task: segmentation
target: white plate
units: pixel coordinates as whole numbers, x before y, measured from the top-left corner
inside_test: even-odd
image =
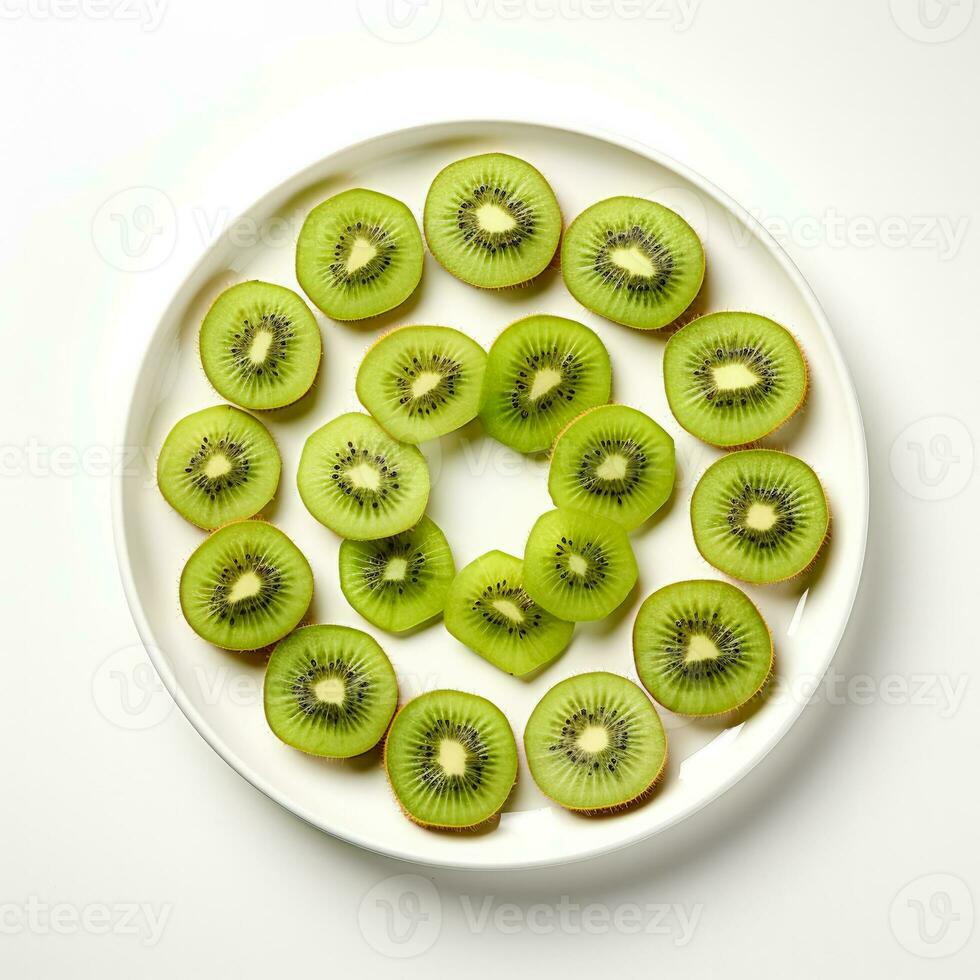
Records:
[[[552,270],[527,289],[485,293],[453,279],[428,255],[421,288],[405,306],[364,326],[340,325],[320,316],[326,354],[318,386],[298,405],[264,417],[280,446],[284,465],[280,494],[266,514],[294,539],[310,559],[317,580],[312,621],[348,624],[375,634],[394,661],[404,700],[426,689],[449,687],[480,692],[505,710],[519,738],[533,704],[557,681],[580,672],[602,668],[633,676],[630,628],[641,599],[664,584],[691,577],[720,577],[698,557],[688,523],[688,501],[697,477],[718,454],[679,428],[666,405],[661,370],[663,338],[616,325],[579,308]],[[597,855],[655,834],[707,804],[748,772],[787,731],[831,661],[851,609],[861,572],[868,514],[868,482],[864,436],[855,392],[828,324],[800,273],[759,225],[707,181],[646,148],[564,129],[504,122],[459,122],[395,132],[338,152],[281,185],[261,200],[202,259],[178,292],[157,328],[138,374],[126,423],[124,445],[146,447],[152,462],[170,426],[188,412],[220,402],[199,366],[195,340],[204,311],[223,288],[247,278],[262,278],[298,289],[293,268],[295,234],[309,207],[346,187],[367,186],[403,199],[420,219],[427,186],[441,166],[469,154],[500,149],[526,158],[547,174],[569,219],[600,198],[621,194],[653,197],[681,212],[703,236],[709,274],[695,310],[747,309],[771,316],[797,334],[809,359],[814,383],[806,410],[771,440],[811,462],[825,483],[834,512],[834,535],[825,558],[807,578],[774,587],[747,588],[774,630],[778,668],[775,690],[752,710],[724,720],[692,721],[662,712],[672,745],[666,780],[646,804],[612,818],[588,819],[555,808],[539,793],[522,762],[518,785],[495,829],[475,835],[426,832],[400,815],[375,754],[343,764],[310,758],[279,743],[265,724],[261,702],[262,658],[223,652],[198,639],[181,619],[176,586],[183,563],[204,535],[169,509],[154,487],[152,470],[117,481],[114,518],[121,571],[137,626],[157,669],[191,723],[226,761],[268,796],[325,831],[369,849],[412,861],[461,868],[505,868],[555,864]],[[304,439],[338,413],[359,408],[352,383],[362,352],[382,329],[404,323],[436,323],[459,327],[487,346],[507,323],[536,311],[560,314],[584,321],[602,336],[613,359],[615,400],[646,410],[675,437],[678,455],[678,484],[673,499],[634,540],[641,572],[639,586],[621,610],[604,622],[579,626],[569,651],[540,675],[526,682],[505,675],[452,639],[439,622],[407,637],[389,636],[368,626],[344,601],[336,577],[338,539],[308,515],[295,489],[295,472]],[[428,513],[446,532],[460,567],[493,547],[519,555],[533,519],[549,507],[546,460],[519,456],[489,439],[476,424],[424,447],[435,480]]]

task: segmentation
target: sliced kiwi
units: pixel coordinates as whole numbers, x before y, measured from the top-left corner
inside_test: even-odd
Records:
[[[176,424],[164,442],[157,463],[157,480],[161,493],[176,511],[192,523],[209,530],[230,522],[254,516],[271,500],[277,488],[281,469],[280,456],[274,441],[265,426],[251,415],[225,404],[209,408],[188,415]]]
[[[356,389],[359,400],[387,432],[401,441],[416,444],[448,433],[471,421],[477,414],[487,355],[479,344],[455,329],[438,326],[411,326],[398,329],[381,338],[367,353],[357,374]]]
[[[771,672],[773,657],[772,636],[758,609],[741,590],[722,581],[700,580],[680,582],[664,587],[647,598],[641,606],[634,625],[633,648],[639,678],[655,700],[668,709],[681,714],[703,716],[734,710],[752,698],[761,688]]]
[[[239,284],[226,290],[216,299],[203,320],[199,340],[203,368],[212,385],[225,398],[244,408],[260,410],[279,408],[297,401],[310,389],[316,377],[322,349],[319,327],[313,314],[296,293],[284,287],[255,280]]]
[[[449,544],[439,526],[424,516],[414,528],[396,535],[376,540],[360,541],[345,540],[339,549],[339,569],[341,589],[351,606],[374,626],[393,632],[401,632],[425,622],[443,611],[448,590],[455,573],[455,564]]]
[[[675,452],[672,437],[646,414],[623,405],[607,405],[591,409],[576,419],[560,434],[553,451],[549,474],[549,490],[556,507],[566,507],[612,520],[630,530],[639,526],[663,505],[672,492],[675,474]]]
[[[270,657],[264,681],[264,709],[269,726],[281,741],[308,754],[332,758],[349,758],[366,752],[380,741],[388,727],[397,705],[398,687],[394,670],[386,654],[374,639],[360,630],[334,625],[314,625],[295,630],[278,644]]]
[[[180,581],[180,601],[185,618],[198,635],[217,646],[232,650],[255,650],[276,642],[296,627],[307,611],[313,595],[313,577],[309,562],[288,536],[272,525],[259,521],[243,521],[226,525],[212,534],[192,553],[183,570]]]
[[[461,642],[507,673],[518,676],[526,675],[555,659],[568,646],[575,625],[555,618],[531,598],[524,588],[522,561],[501,551],[491,551],[470,563],[455,577],[446,600],[444,622],[449,632]]]
[[[490,348],[481,399],[480,416],[485,428],[490,435],[519,452],[531,453],[549,448],[562,428],[585,409],[608,402],[611,388],[611,366],[608,352],[594,332],[577,321],[549,315],[536,315],[519,320],[505,329]]]
[[[316,306],[330,317],[340,320],[357,320],[378,315],[398,306],[412,294],[420,282],[423,266],[423,245],[416,220],[404,203],[372,190],[354,189],[337,194],[314,208],[305,220],[298,237],[296,253],[296,274],[300,285]]]
[[[430,486],[429,472],[424,458],[417,449],[395,440],[383,430],[373,418],[361,413],[349,413],[340,416],[314,432],[306,441],[299,464],[297,482],[301,498],[309,511],[316,519],[342,537],[358,540],[372,540],[400,533],[417,524],[426,507]]]
[[[698,482],[691,501],[691,519],[696,547],[705,559],[722,572],[751,583],[772,583],[793,577],[806,569],[818,554],[828,534],[829,511],[825,494],[819,479],[807,464],[795,456],[771,450],[744,450],[724,456],[709,467]]]
[[[670,408],[680,424],[695,436],[716,446],[738,446],[762,438],[797,412],[805,397],[808,385],[807,365],[797,342],[787,330],[771,319],[752,313],[726,312],[705,315],[688,324],[669,339],[664,354],[664,380]]]
[[[525,547],[523,572],[525,587],[534,600],[558,618],[573,621],[599,620],[617,608],[627,597],[638,577],[638,568],[627,533],[621,525],[597,515],[562,508],[547,512],[538,519],[531,531]]]
[[[436,176],[426,198],[423,221],[427,243],[435,258],[454,276],[475,286],[490,288],[514,286],[532,280],[547,267],[556,253],[562,226],[561,214],[555,195],[545,178],[526,161],[506,154],[490,153],[466,158],[449,165]]]
[[[562,273],[567,287],[574,297],[589,310],[625,325],[641,329],[658,329],[674,321],[693,301],[702,284],[705,266],[704,252],[697,234],[679,214],[657,203],[637,197],[613,197],[591,206],[576,218],[565,232],[561,252]]]
[[[397,713],[386,740],[384,762],[391,785],[400,805],[409,818],[420,825],[433,828],[466,829],[485,823],[501,809],[517,779],[517,751],[514,736],[506,717],[495,705],[479,696],[452,690],[438,690],[415,697]]]
[[[656,709],[640,688],[626,678],[603,671],[572,676],[551,688],[532,711],[524,732],[525,751],[532,778],[544,794],[562,806],[575,811],[600,812],[619,809],[643,797],[655,786],[665,767],[667,755],[666,735]]]

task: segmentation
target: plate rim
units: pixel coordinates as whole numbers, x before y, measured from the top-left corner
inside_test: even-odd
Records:
[[[752,214],[700,172],[640,140],[599,127],[524,118],[445,117],[396,129],[385,129],[355,141],[336,146],[312,162],[281,179],[239,212],[230,227],[280,193],[282,189],[337,157],[387,139],[409,139],[451,129],[477,131],[482,127],[537,128],[601,141],[632,152],[680,176],[741,219],[781,267],[808,306],[822,334],[853,414],[859,462],[860,508],[858,534],[858,559],[852,570],[846,607],[828,647],[830,652],[818,676],[822,679],[835,659],[852,614],[863,575],[870,518],[870,486],[868,452],[862,409],[854,382],[829,321],[815,293],[788,252]],[[227,765],[262,794],[319,831],[373,853],[415,865],[456,870],[518,870],[562,866],[595,859],[663,833],[715,801],[753,771],[784,738],[808,705],[802,698],[789,711],[761,751],[715,785],[704,798],[659,826],[641,829],[618,841],[600,842],[570,856],[481,862],[463,857],[457,859],[421,856],[399,847],[384,848],[351,832],[341,832],[327,826],[268,782],[230,748],[184,694],[159,650],[136,588],[128,547],[124,511],[124,494],[127,477],[124,468],[115,473],[111,485],[111,519],[115,554],[126,601],[143,647],[162,684],[194,729]],[[178,280],[178,285],[160,313],[140,355],[126,397],[124,413],[117,431],[117,445],[127,446],[138,392],[162,324],[174,315],[186,285],[223,243],[221,234],[196,256]]]

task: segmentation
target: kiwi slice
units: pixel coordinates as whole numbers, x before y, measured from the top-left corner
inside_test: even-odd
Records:
[[[609,401],[611,386],[611,366],[608,352],[594,332],[577,321],[550,315],[535,315],[517,321],[505,329],[490,348],[481,398],[480,417],[488,434],[517,451],[527,453],[542,451],[550,447],[561,429],[584,410]]]
[[[562,508],[547,512],[536,521],[527,540],[524,556],[524,584],[529,594],[542,606],[554,615],[569,621],[586,621],[604,618],[624,601],[638,578],[638,568],[627,533],[621,525],[597,515]]]
[[[458,640],[502,670],[512,675],[523,676],[552,661],[566,648],[571,639],[575,625],[552,616],[529,596],[523,585],[523,564],[519,559],[500,551],[491,551],[470,563],[456,577],[449,591],[444,614],[445,627]]]
[[[699,317],[672,336],[666,346],[663,365],[666,393],[672,412],[683,427],[693,435],[713,445],[728,447],[750,443],[768,434],[797,412],[809,387],[806,362],[794,337],[775,321],[753,313],[723,312]]]
[[[576,218],[565,232],[561,252],[562,273],[567,287],[574,297],[589,310],[625,325],[641,329],[658,329],[674,321],[693,301],[702,284],[705,266],[704,252],[697,234],[679,214],[657,203],[637,197],[614,197],[592,205]]]
[[[566,507],[612,520],[631,530],[642,524],[665,503],[672,491],[675,475],[675,450],[672,438],[646,414],[623,405],[607,405],[591,409],[576,419],[560,434],[553,451],[548,482],[550,494],[557,507]]]
[[[401,632],[425,622],[443,611],[447,593],[456,570],[450,547],[443,533],[435,523],[424,516],[414,528],[396,535],[376,540],[360,541],[345,540],[339,549],[339,569],[341,589],[351,606],[374,626],[393,632]]]
[[[203,320],[199,340],[203,368],[210,382],[223,397],[245,408],[260,410],[279,408],[295,402],[309,391],[316,377],[322,349],[319,327],[313,314],[296,293],[284,287],[256,280],[239,284],[226,290],[216,299]]]
[[[314,625],[295,630],[278,644],[270,657],[264,681],[264,709],[269,726],[278,738],[288,745],[313,755],[334,758],[349,758],[366,752],[380,741],[388,727],[397,705],[398,687],[395,672],[386,654],[374,639],[360,630],[336,625]]]
[[[691,501],[691,518],[695,543],[702,556],[719,570],[736,578],[753,583],[774,583],[794,576],[805,570],[815,558],[827,537],[829,525],[829,511],[825,494],[819,479],[810,467],[797,457],[777,451],[756,449],[739,451],[722,457],[709,467],[698,482]]]
[[[434,256],[452,275],[472,285],[488,288],[500,288],[521,284],[538,276],[553,259],[559,242],[562,220],[555,194],[546,180],[532,165],[516,157],[500,153],[489,153],[466,158],[449,165],[436,176],[426,198],[423,222],[427,243]]]
[[[389,434],[402,441],[415,444],[443,435],[460,427],[476,417],[487,356],[479,344],[455,329],[438,326],[411,326],[397,329],[379,340],[367,353],[357,374],[356,391],[361,402]]]
[[[222,648],[233,650],[255,650],[276,642],[296,627],[307,611],[313,595],[313,575],[308,561],[288,536],[272,525],[259,521],[242,521],[227,525],[211,534],[192,554],[184,567],[180,581],[180,600],[183,613],[192,629],[204,639]]]
[[[513,732],[504,714],[489,701],[476,695],[450,690],[438,690],[415,697],[397,713],[386,740],[384,763],[391,785],[400,805],[409,818],[420,825],[433,828],[466,829],[485,823],[501,809],[517,779],[517,751]]]
[[[302,288],[317,307],[330,317],[340,320],[357,320],[378,315],[398,306],[412,294],[420,282],[423,268],[423,245],[417,222],[408,207],[399,200],[371,190],[353,189],[335,195],[314,208],[305,220],[298,237],[296,253],[296,276]]]
[[[280,455],[273,439],[264,425],[252,416],[231,406],[224,405],[209,408],[190,414],[177,423],[164,441],[157,463],[157,482],[162,495],[179,514],[196,525],[209,530],[230,522],[254,516],[271,500],[277,488],[281,469]]]
[[[675,713],[702,716],[731,711],[745,703],[759,691],[772,671],[773,649],[770,631],[756,607],[740,589],[721,581],[701,580],[680,582],[662,588],[644,600],[636,619],[633,634],[634,657],[639,678],[656,701]]]
[[[419,521],[426,507],[430,486],[429,472],[424,458],[416,448],[396,441],[382,429],[374,419],[362,413],[349,413],[340,416],[314,432],[306,441],[298,467],[297,484],[303,502],[316,519],[342,537],[358,540],[372,540],[400,533],[412,527]]]
[[[570,677],[551,688],[534,708],[524,731],[524,747],[532,778],[544,794],[562,806],[575,811],[600,812],[621,808],[645,796],[657,783],[666,765],[667,739],[656,709],[640,688],[626,678],[607,672],[593,672]]]

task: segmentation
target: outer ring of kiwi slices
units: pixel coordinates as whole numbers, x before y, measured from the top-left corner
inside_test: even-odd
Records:
[[[669,754],[669,742],[658,712],[646,693],[640,686],[620,675],[605,671],[596,671],[572,676],[558,683],[548,690],[532,711],[525,728],[524,737],[525,756],[533,779],[541,792],[549,799],[566,809],[587,816],[609,814],[626,810],[647,798],[661,781],[666,770]],[[659,766],[643,787],[626,794],[620,799],[601,805],[589,805],[558,798],[559,794],[549,790],[542,785],[543,779],[541,772],[535,773],[537,751],[528,745],[530,731],[544,712],[551,708],[550,701],[555,700],[562,691],[588,678],[611,678],[613,683],[619,685],[630,685],[630,689],[635,689],[638,703],[641,697],[648,708],[663,741],[663,753]]]

